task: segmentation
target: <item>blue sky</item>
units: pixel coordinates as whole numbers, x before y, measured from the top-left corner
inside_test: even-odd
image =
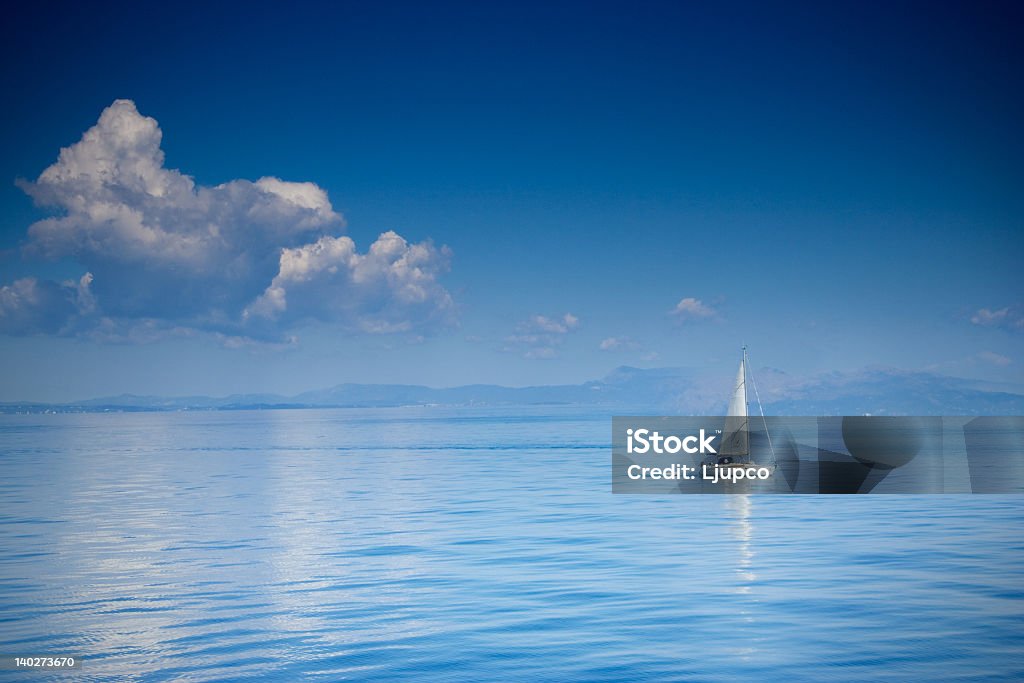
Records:
[[[598,378],[617,365],[687,365],[730,376],[741,343],[750,344],[755,362],[798,376],[877,365],[1022,384],[1022,177],[1020,9],[999,4],[859,6],[644,3],[307,3],[168,6],[111,3],[100,9],[54,3],[22,10],[2,28],[4,106],[0,197],[0,399],[62,400],[117,393],[295,392],[342,382],[546,384]]]

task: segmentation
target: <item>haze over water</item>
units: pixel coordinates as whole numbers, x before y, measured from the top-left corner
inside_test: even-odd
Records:
[[[0,654],[71,654],[84,662],[67,680],[242,680],[751,680],[963,680],[1024,678],[1024,499],[1010,496],[626,496],[610,494],[610,416],[566,407],[498,409],[426,408],[0,416]]]

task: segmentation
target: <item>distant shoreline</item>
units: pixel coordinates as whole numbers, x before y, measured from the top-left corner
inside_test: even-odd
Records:
[[[727,388],[708,385],[693,369],[679,368],[644,369],[622,366],[600,379],[577,384],[516,387],[481,384],[444,388],[396,384],[343,384],[290,396],[267,393],[230,395],[222,397],[196,395],[175,397],[124,395],[63,402],[27,401],[0,402],[0,414],[278,410],[326,408],[388,408],[418,406],[458,407],[567,406],[589,407],[622,414],[671,415],[689,414],[704,415],[725,414]],[[1024,394],[1007,391],[1005,387],[942,375],[887,369],[876,369],[854,373],[827,375],[805,381],[766,387],[762,394],[766,410],[777,415],[1024,415]]]

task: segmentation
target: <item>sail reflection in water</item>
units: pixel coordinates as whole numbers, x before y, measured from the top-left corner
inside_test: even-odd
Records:
[[[754,530],[751,513],[752,503],[750,494],[742,494],[728,497],[728,508],[734,512],[735,523],[732,529],[732,534],[736,541],[737,554],[738,556],[736,565],[737,593],[750,593],[757,576],[753,570],[754,552],[752,548],[752,538]]]

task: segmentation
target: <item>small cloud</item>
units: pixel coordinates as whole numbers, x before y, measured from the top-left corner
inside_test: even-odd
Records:
[[[1012,363],[1011,359],[995,352],[986,350],[977,354],[977,358],[982,361],[1000,367],[1006,367]]]
[[[627,337],[609,337],[602,340],[598,346],[600,350],[605,351],[637,350],[641,347],[637,342]]]
[[[598,345],[599,350],[607,352],[630,352],[638,354],[637,357],[641,362],[650,362],[660,360],[660,355],[655,351],[649,350],[645,350],[643,345],[637,341],[627,336],[614,336],[603,339]]]
[[[564,334],[574,329],[578,326],[579,322],[578,318],[570,313],[566,313],[563,317],[554,319],[541,315],[536,315],[532,316],[529,322],[529,326],[537,330],[557,334]]]
[[[1018,307],[1012,307],[1009,306],[998,309],[980,308],[970,318],[970,322],[975,325],[985,327],[996,327],[1006,329],[1024,329],[1024,317]]]
[[[699,299],[692,297],[686,297],[681,299],[670,313],[675,318],[680,321],[691,321],[712,319],[718,317],[718,312],[710,306],[705,304]]]
[[[541,315],[534,315],[517,326],[516,333],[505,338],[506,345],[503,350],[509,352],[519,352],[524,358],[535,359],[549,359],[557,356],[557,348],[563,343],[565,336],[579,327],[579,318],[570,313],[566,313],[560,317],[549,317]]]

